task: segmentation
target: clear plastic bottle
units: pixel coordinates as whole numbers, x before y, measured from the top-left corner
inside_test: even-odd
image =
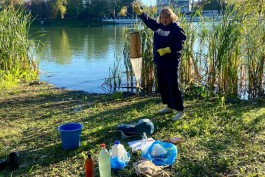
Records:
[[[143,132],[142,141],[141,147],[141,151],[144,152],[146,150],[147,146],[147,139],[146,132]]]
[[[85,161],[85,177],[94,177],[94,159],[93,161],[92,157],[90,153],[87,154],[87,159]]]
[[[101,148],[98,158],[99,167],[100,177],[111,177],[111,170],[110,159],[110,155],[107,149],[106,148],[105,144],[101,144]]]

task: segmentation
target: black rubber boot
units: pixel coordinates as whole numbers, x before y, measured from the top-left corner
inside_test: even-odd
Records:
[[[20,161],[19,153],[17,152],[12,152],[9,154],[8,161],[9,168],[13,170],[13,169],[17,169],[19,167]]]
[[[6,168],[7,164],[7,159],[0,159],[0,171],[4,170]]]

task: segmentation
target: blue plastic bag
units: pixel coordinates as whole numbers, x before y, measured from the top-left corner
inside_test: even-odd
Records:
[[[157,166],[170,166],[175,162],[177,155],[177,150],[176,146],[171,143],[158,141],[155,141],[150,147],[143,152],[142,153],[142,157],[147,159],[154,163]]]
[[[114,158],[110,157],[111,164],[111,168],[114,169],[119,170],[124,168],[128,163],[130,159],[130,155],[127,151],[126,154],[127,152],[127,156],[125,160],[122,160],[117,157]]]

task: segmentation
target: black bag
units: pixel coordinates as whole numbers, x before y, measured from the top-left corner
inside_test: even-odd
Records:
[[[153,134],[154,130],[154,125],[152,121],[148,119],[140,119],[137,123],[127,124],[121,124],[117,126],[117,131],[120,131],[122,133],[122,137],[125,138],[127,138],[133,136],[143,135],[144,131],[146,134],[146,135],[150,135]]]

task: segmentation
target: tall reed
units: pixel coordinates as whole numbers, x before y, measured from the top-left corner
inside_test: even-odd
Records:
[[[205,42],[203,39],[205,34],[204,32],[200,33],[204,36],[199,37],[199,30],[202,29],[203,31],[203,23],[199,23],[195,24],[193,23],[193,19],[196,17],[201,17],[200,11],[198,11],[193,15],[191,16],[190,20],[187,20],[185,16],[178,11],[177,12],[178,16],[180,25],[184,30],[187,38],[182,52],[182,57],[181,62],[179,68],[179,78],[180,82],[185,89],[189,88],[196,85],[200,85],[201,84],[201,80],[202,78],[201,73],[203,73],[201,66],[200,68],[200,63],[204,60],[203,53]],[[200,43],[199,47],[198,52],[193,52],[196,47],[196,43]]]
[[[34,50],[36,43],[29,39],[29,35],[28,33],[30,25],[31,20],[31,16],[25,13],[23,9],[14,10],[14,8],[10,7],[5,7],[0,13],[0,59],[1,57],[0,66],[0,88],[1,90],[9,88],[16,85],[16,83],[23,81],[30,81],[38,79],[38,64],[36,58],[35,59],[36,54]]]
[[[124,46],[123,55],[124,58],[123,59],[125,68],[126,82],[126,86],[128,89],[131,88],[131,91],[134,86],[134,82],[133,75],[134,75],[132,67],[130,60],[130,35],[129,37],[130,30],[128,29],[126,29],[124,33],[125,42]]]
[[[264,74],[264,41],[265,37],[264,24],[264,20],[261,19],[262,15],[252,14],[250,15],[251,10],[244,8],[244,5],[236,8],[234,4],[227,6],[220,21],[216,22],[211,20],[210,21],[203,19],[196,23],[190,23],[190,21],[182,20],[181,25],[185,30],[187,36],[187,40],[182,55],[182,62],[180,68],[180,77],[181,83],[187,87],[191,87],[195,84],[201,86],[206,86],[211,92],[218,90],[220,94],[229,95],[235,95],[242,94],[242,92],[249,92],[251,98],[259,96],[264,96],[264,80],[261,79]],[[257,7],[248,6],[248,8],[254,9],[258,9]],[[198,12],[194,16],[199,14]]]
[[[240,61],[239,51],[240,47],[240,35],[239,31],[240,25],[240,19],[233,17],[234,13],[233,11],[225,11],[222,19],[219,23],[212,26],[208,36],[209,46],[208,50],[209,52],[208,58],[209,60],[208,81],[208,85],[212,90],[216,85],[221,93],[232,95],[237,95],[237,84],[238,72],[237,72]]]
[[[242,26],[241,33],[243,37],[242,44],[243,48],[244,60],[244,70],[241,71],[246,73],[245,74],[247,77],[243,80],[245,80],[246,89],[250,94],[252,98],[264,96],[265,92],[264,93],[265,85],[265,80],[263,80],[265,68],[265,22],[264,23],[265,15],[264,17],[265,11],[265,7],[263,1],[257,1],[255,2],[247,2],[245,5],[241,4],[236,4],[235,9],[240,13],[238,13],[243,19],[243,23],[240,25]]]
[[[101,87],[106,93],[110,93],[118,91],[121,86],[122,80],[121,71],[122,67],[120,63],[122,59],[116,56],[115,55],[116,60],[114,62],[114,66],[112,69],[110,66],[109,71],[109,77],[105,79],[104,83],[101,86]]]
[[[141,42],[142,48],[142,55],[143,59],[142,68],[142,82],[141,84],[143,88],[143,91],[147,93],[151,93],[157,88],[156,79],[156,75],[154,74],[155,68],[153,61],[153,52],[152,48],[153,42],[153,37],[152,31],[147,29],[147,27],[144,27],[140,34],[141,34],[142,44]]]

